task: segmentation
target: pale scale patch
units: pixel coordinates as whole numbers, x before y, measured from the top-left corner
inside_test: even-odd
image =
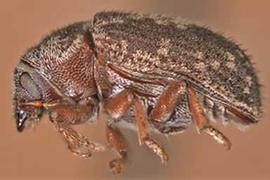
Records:
[[[197,52],[193,54],[193,57],[197,59],[202,60],[204,56],[203,53],[204,52],[199,51],[195,51]]]
[[[194,68],[202,72],[204,72],[206,70],[207,66],[207,65],[204,64],[206,63],[200,62],[198,64],[197,62],[194,66]]]
[[[234,55],[229,52],[226,52],[225,55],[227,58],[226,67],[230,69],[234,69],[234,68],[236,64],[235,59],[236,59]]]
[[[173,21],[176,25],[178,29],[184,29],[182,30],[186,29],[188,24],[191,24],[188,22],[189,21],[183,18],[178,16],[178,17],[172,19],[172,23]]]
[[[172,21],[169,20],[171,19],[163,15],[157,14],[152,14],[149,16],[152,20],[153,18],[155,22],[160,25],[166,25]]]
[[[225,55],[227,57],[227,61],[235,62],[235,56],[229,52],[226,52]]]
[[[143,18],[144,18],[146,17],[142,14],[136,13],[137,14],[132,14],[128,17],[135,20],[139,20]]]
[[[234,68],[236,64],[234,62],[228,61],[230,62],[226,62],[226,67],[230,69],[234,69]]]
[[[248,94],[250,94],[250,88],[249,87],[245,87],[243,91],[243,93]]]
[[[128,52],[127,51],[128,44],[126,40],[122,40],[121,43],[121,51],[125,56]]]
[[[252,81],[252,77],[250,76],[246,76],[245,81],[246,82],[247,82],[249,87],[251,87],[253,82]]]
[[[133,59],[135,62],[138,61],[136,62],[144,61],[146,59],[150,59],[151,57],[151,55],[150,54],[146,52],[141,50],[137,50],[133,55],[132,53]],[[145,71],[147,69],[146,65],[143,67],[140,66],[140,63],[132,63],[134,64],[132,65],[138,69],[142,69],[142,67]]]
[[[111,24],[121,23],[120,24],[124,23],[124,20],[120,18],[122,17],[117,17],[117,18],[110,19],[109,21],[101,20],[100,20],[95,23],[95,27],[104,26]]]
[[[162,55],[166,57],[168,56],[169,50],[171,46],[170,41],[170,39],[166,39],[162,38],[159,45],[161,47],[157,50],[157,54]]]
[[[211,63],[211,67],[215,70],[218,70],[220,66],[220,63],[217,61],[213,61],[215,62]]]
[[[181,71],[187,74],[191,72],[191,70],[184,65],[186,64],[180,64]]]

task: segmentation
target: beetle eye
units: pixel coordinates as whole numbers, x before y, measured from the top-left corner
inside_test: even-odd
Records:
[[[35,83],[34,81],[29,74],[25,72],[26,73],[23,73],[20,77],[20,82],[23,88],[35,99],[40,99],[41,97],[38,87]]]
[[[22,132],[24,128],[24,124],[27,119],[27,113],[25,111],[21,110],[16,113],[16,118],[17,130],[20,132]]]

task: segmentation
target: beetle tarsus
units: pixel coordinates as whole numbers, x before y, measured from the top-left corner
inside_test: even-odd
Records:
[[[190,110],[192,115],[196,123],[198,128],[199,128],[199,132],[204,132],[214,138],[215,141],[219,143],[224,145],[228,150],[231,148],[231,143],[229,140],[223,133],[209,125],[209,121],[206,117],[203,111],[203,109],[199,101],[198,97],[196,93],[192,87],[188,86],[188,91]]]
[[[125,162],[127,158],[127,151],[124,145],[123,138],[122,134],[121,133],[117,128],[113,127],[106,126],[106,133],[107,139],[110,145],[117,153],[119,157],[110,161],[109,166],[111,170],[114,174],[119,174],[123,172]]]
[[[111,171],[115,174],[121,174],[123,172],[124,166],[124,159],[122,158],[117,158],[119,159],[114,159],[109,162],[109,167]]]
[[[152,139],[148,137],[147,137],[143,139],[144,144],[148,146],[147,147],[151,149],[156,155],[160,157],[162,164],[166,164],[168,160],[168,156],[165,151],[164,148]]]
[[[229,139],[220,131],[216,129],[211,126],[208,126],[210,125],[204,127],[199,131],[204,132],[212,137],[213,137],[216,142],[225,146],[227,150],[230,150],[232,145]]]
[[[58,124],[57,126],[58,130],[60,133],[64,138],[68,145],[69,150],[74,154],[81,157],[87,158],[91,156],[92,152],[100,152],[105,151],[105,147],[99,144],[94,142],[90,142],[86,137],[78,133],[70,127],[66,125],[60,125]]]
[[[87,149],[86,151],[82,152],[81,153],[80,148],[74,147],[72,146],[74,145],[68,144],[68,149],[75,155],[80,157],[87,158],[91,157],[92,155],[91,151]]]

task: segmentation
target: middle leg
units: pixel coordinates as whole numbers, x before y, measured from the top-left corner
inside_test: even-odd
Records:
[[[125,162],[127,158],[127,150],[124,144],[124,139],[120,131],[116,127],[110,126],[106,126],[106,135],[110,146],[117,152],[118,158],[114,159],[110,161],[109,166],[112,171],[114,174],[118,174],[122,172],[124,167]]]
[[[144,144],[148,146],[154,153],[160,157],[162,162],[166,162],[168,159],[168,157],[165,152],[163,148],[155,141],[150,137],[148,130],[147,124],[148,118],[146,114],[144,105],[143,104],[140,99],[133,90],[129,89],[124,90],[118,94],[104,101],[104,110],[109,116],[110,117],[117,120],[127,112],[129,108],[133,107],[135,112],[135,118],[138,130],[139,139],[140,145]]]
[[[157,125],[160,124],[164,123],[171,117],[179,103],[181,95],[185,93],[186,89],[186,83],[183,81],[172,81],[174,82],[170,82],[160,96],[159,96],[157,101],[153,109],[151,110],[150,115],[150,119],[152,123]]]

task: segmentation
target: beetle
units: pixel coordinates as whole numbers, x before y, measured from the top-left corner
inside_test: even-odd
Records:
[[[90,141],[71,127],[75,125],[87,122],[105,121],[107,139],[111,148],[115,149],[119,157],[109,162],[111,170],[115,173],[121,173],[128,154],[119,127],[131,127],[137,130],[140,145],[145,145],[153,151],[164,163],[168,160],[168,156],[162,146],[151,137],[151,130],[166,135],[176,134],[182,132],[194,123],[200,133],[208,134],[228,149],[232,146],[229,139],[218,130],[211,125],[211,119],[226,122],[235,122],[241,125],[248,126],[259,121],[262,113],[261,109],[260,88],[256,74],[249,57],[236,43],[206,28],[175,18],[159,15],[148,15],[111,11],[96,13],[91,21],[79,22],[55,31],[46,37],[37,45],[27,50],[16,67],[14,73],[14,79],[15,89],[14,94],[15,114],[17,130],[21,132],[26,127],[39,121],[44,113],[47,112],[50,120],[65,140],[69,149],[75,154],[84,157],[90,157],[93,152],[100,152],[106,149],[103,145]]]

